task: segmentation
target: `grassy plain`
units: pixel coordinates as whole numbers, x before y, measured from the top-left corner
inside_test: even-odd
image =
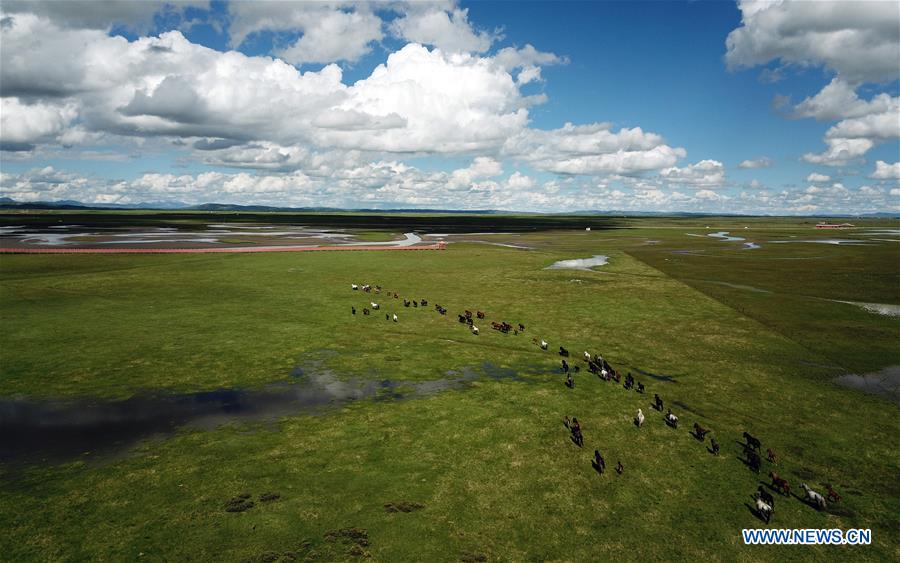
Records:
[[[900,364],[900,321],[833,300],[900,304],[897,242],[851,247],[765,241],[842,235],[818,233],[801,221],[745,219],[608,220],[586,233],[577,219],[530,231],[518,217],[511,227],[496,219],[493,229],[517,234],[467,237],[532,247],[528,251],[471,242],[453,243],[446,251],[212,255],[0,255],[0,396],[122,398],[144,390],[184,391],[253,386],[286,379],[294,366],[329,350],[328,368],[348,378],[428,380],[487,361],[522,372],[558,366],[554,347],[599,351],[620,369],[672,375],[675,383],[639,376],[649,390],[644,396],[581,373],[572,391],[563,386],[562,376],[537,375],[502,381],[480,380],[465,388],[412,400],[355,402],[322,415],[290,415],[273,424],[233,423],[211,430],[189,429],[150,439],[114,457],[85,456],[66,463],[0,464],[0,554],[8,560],[241,560],[277,556],[329,560],[370,556],[376,560],[591,560],[602,559],[821,560],[897,560],[900,556],[900,457],[895,446],[900,430],[895,402],[832,384],[838,373],[862,373]],[[874,545],[862,547],[744,547],[739,530],[763,525],[747,508],[759,479],[742,464],[737,439],[748,429],[781,455],[776,470],[795,485],[833,483],[845,499],[821,514],[794,498],[778,499],[772,528],[872,528]],[[350,291],[350,282],[379,284],[403,296],[442,304],[450,310],[447,317],[379,296],[385,311],[398,313],[400,322],[349,314],[350,306],[363,307],[367,297]],[[454,314],[467,308],[529,327],[524,335],[501,335],[484,323],[475,338],[456,322]],[[593,256],[609,255],[609,264],[594,271],[543,270],[556,260]],[[717,458],[687,432],[694,420],[711,429],[723,447]],[[648,405],[656,392],[681,416],[681,428],[672,431]],[[755,250],[705,237],[708,225],[764,244]],[[610,467],[621,459],[626,473],[597,475],[588,463],[594,447],[602,450]],[[561,420],[567,415],[580,418],[587,436],[584,451],[569,441]],[[367,545],[327,540],[329,532],[353,527],[367,530]],[[225,502],[243,492],[252,493],[256,506],[238,514],[224,511]],[[385,511],[384,504],[404,501],[424,505],[411,513]],[[649,418],[643,429],[630,424],[639,407]],[[531,337],[549,340],[552,352],[538,350]],[[257,496],[275,491],[282,498],[265,504]],[[454,218],[432,229],[446,233]]]

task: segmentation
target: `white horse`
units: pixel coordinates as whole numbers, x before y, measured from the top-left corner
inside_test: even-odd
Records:
[[[601,375],[604,379],[607,378],[608,374],[607,370],[603,369],[601,369]]]
[[[584,353],[584,357],[585,361],[591,361],[592,356],[591,355],[589,352],[585,351]]]
[[[398,316],[395,314],[393,314],[393,322],[398,322]]]
[[[477,335],[479,334],[479,330],[478,327],[473,325],[471,329],[472,334]]]
[[[635,419],[639,428],[642,426],[645,420],[645,417],[641,409],[638,409],[636,419]]]
[[[548,342],[547,342],[542,339],[540,343],[540,346],[542,350],[547,350],[548,348]]]
[[[678,418],[675,414],[671,413],[670,413],[666,415],[666,418],[669,423],[674,426],[677,426]]]
[[[374,302],[370,302],[372,309],[377,310],[379,309],[379,305],[378,304]]]
[[[358,290],[359,286],[356,284],[351,284],[352,291],[353,290]]]
[[[827,504],[825,498],[819,493],[811,489],[807,484],[803,483],[801,486],[805,491],[807,500],[812,503],[815,504],[818,510],[822,510],[826,508]]]
[[[758,514],[764,518],[766,523],[769,523],[773,511],[773,507],[757,497],[756,502],[756,510]]]

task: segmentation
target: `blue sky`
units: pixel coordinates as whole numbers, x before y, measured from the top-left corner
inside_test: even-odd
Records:
[[[2,4],[0,91],[2,102],[0,195],[20,200],[78,200],[92,203],[215,202],[303,206],[468,208],[543,211],[606,209],[787,214],[900,211],[900,5],[892,2],[769,3],[685,2],[266,3],[12,3]]]

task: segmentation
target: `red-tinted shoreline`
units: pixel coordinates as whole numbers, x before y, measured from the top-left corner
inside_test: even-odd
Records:
[[[281,246],[236,247],[191,248],[27,248],[23,247],[15,248],[0,248],[0,254],[183,254],[206,253],[249,253],[272,252],[338,251],[397,250],[440,250],[446,247],[441,243],[431,245],[409,246],[388,246],[378,245],[366,246],[358,245],[303,247]]]

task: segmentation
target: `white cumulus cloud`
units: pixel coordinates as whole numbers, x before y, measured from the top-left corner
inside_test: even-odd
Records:
[[[36,142],[57,140],[77,114],[72,103],[24,103],[16,97],[2,97],[0,101],[0,147],[4,150],[31,150]]]
[[[892,164],[880,160],[876,162],[875,169],[870,178],[879,179],[896,179],[900,180],[900,161]]]
[[[371,51],[371,44],[381,40],[383,36],[381,19],[371,13],[349,12],[334,10],[318,16],[303,27],[303,35],[290,47],[277,51],[277,54],[287,61],[294,64],[311,63],[327,63],[344,60],[349,61],[356,61]]]
[[[366,3],[346,2],[296,2],[263,0],[263,1],[232,2],[227,6],[231,20],[228,30],[232,47],[241,46],[252,34],[264,31],[301,34],[290,45],[276,50],[276,54],[292,64],[317,63],[329,63],[341,61],[355,62],[371,51],[373,45],[383,38],[383,21]]]
[[[392,22],[391,29],[396,35],[410,42],[434,46],[445,51],[454,52],[470,52],[481,53],[488,50],[496,38],[495,34],[487,31],[475,29],[468,19],[468,10],[455,7],[444,8],[432,3],[409,3],[406,13]]]
[[[702,160],[702,161],[683,167],[669,167],[660,171],[660,177],[672,184],[679,185],[702,187],[717,187],[722,185],[725,180],[725,171],[724,166],[721,162],[713,160]]]
[[[123,25],[135,31],[145,32],[153,25],[155,15],[182,16],[186,8],[209,9],[209,0],[66,0],[41,2],[33,0],[4,0],[2,10],[8,14],[30,13],[46,17],[58,25],[66,27],[105,30],[116,24]]]
[[[475,180],[499,176],[502,172],[502,164],[498,161],[489,157],[476,157],[468,168],[453,170],[447,185],[452,189],[461,188],[467,188],[471,186]]]
[[[738,5],[742,13],[742,25],[728,34],[726,61],[731,68],[757,66],[775,60],[794,65],[823,65],[852,82],[872,81],[877,82],[896,78],[900,72],[897,62],[900,58],[900,30],[897,3],[890,1],[865,1],[813,2],[798,0],[771,1],[741,0]]]
[[[820,153],[807,153],[802,157],[808,162],[833,166],[847,165],[859,161],[871,148],[884,141],[900,138],[900,99],[883,93],[868,100],[860,99],[856,90],[864,83],[884,83],[900,78],[900,30],[898,4],[891,1],[810,2],[797,0],[767,1],[741,0],[742,25],[730,33],[726,41],[726,60],[730,68],[751,67],[777,61],[788,66],[822,66],[835,73],[834,79],[818,93],[800,102],[793,110],[794,117],[809,117],[824,121],[841,120],[827,131],[825,138],[826,150]]]
[[[630,174],[673,166],[679,158],[686,156],[685,149],[668,147],[660,135],[644,131],[640,128],[624,128],[614,133],[609,123],[598,123],[586,125],[575,125],[567,122],[562,128],[551,130],[527,129],[509,138],[504,145],[504,153],[527,162],[536,169],[565,174]]]
[[[742,161],[739,165],[740,168],[747,169],[751,169],[768,168],[772,166],[774,162],[769,158],[764,156],[756,159],[750,159]]]

